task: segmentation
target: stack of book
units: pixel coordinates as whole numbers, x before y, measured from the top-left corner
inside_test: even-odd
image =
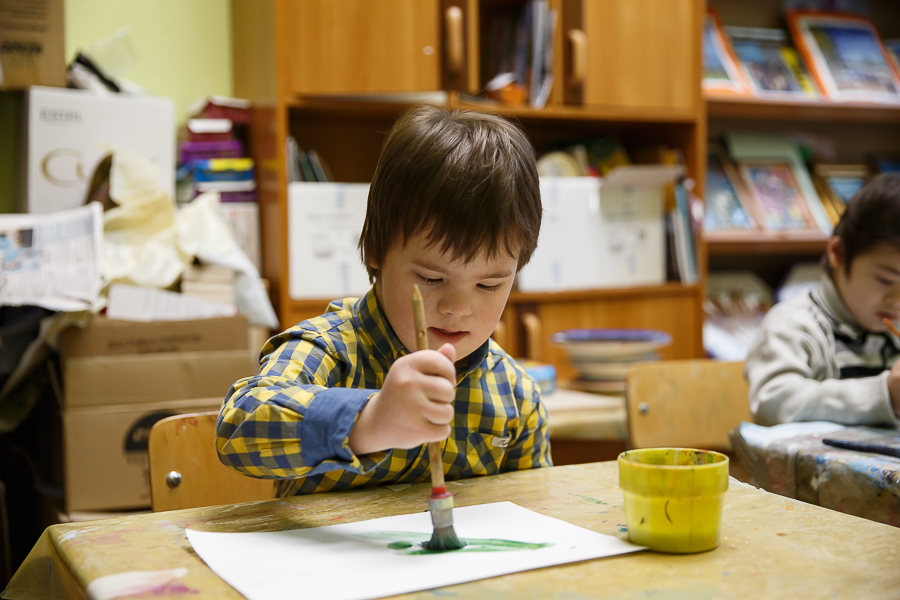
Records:
[[[235,275],[233,270],[228,268],[214,265],[192,265],[183,272],[181,282],[181,294],[213,302],[230,305],[235,305],[234,279]]]
[[[179,143],[176,199],[181,203],[188,203],[201,193],[214,192],[219,194],[221,214],[228,222],[241,248],[257,268],[261,270],[261,245],[259,229],[259,211],[256,194],[257,187],[254,160],[245,155],[245,145],[252,116],[252,105],[248,100],[211,96],[194,105],[189,111],[194,116],[185,123],[183,141]]]

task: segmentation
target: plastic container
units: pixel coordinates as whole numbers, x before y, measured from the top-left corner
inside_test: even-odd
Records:
[[[630,541],[655,551],[673,553],[694,553],[714,549],[718,545],[724,495],[728,487],[729,457],[717,452],[691,449],[660,448],[634,450],[622,453],[618,458],[619,474],[619,485],[624,494],[626,517]]]

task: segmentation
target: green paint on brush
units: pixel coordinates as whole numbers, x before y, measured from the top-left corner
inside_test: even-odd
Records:
[[[421,546],[430,540],[431,535],[409,532],[384,531],[386,532],[369,532],[355,535],[360,538],[389,541],[388,549],[397,550],[397,554],[411,555],[438,554],[443,552],[430,550]],[[554,545],[550,543],[529,543],[516,541],[495,539],[461,538],[466,544],[465,548],[453,552],[488,552],[534,550]]]
[[[608,505],[608,503],[589,497],[577,494],[570,493],[569,495],[577,497],[582,499],[591,503],[602,505]]]

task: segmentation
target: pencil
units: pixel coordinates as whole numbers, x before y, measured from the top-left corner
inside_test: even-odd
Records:
[[[453,505],[453,496],[447,490],[445,486],[440,442],[430,442],[428,446],[428,451],[432,484],[432,492],[428,499],[428,503],[434,528],[433,535],[429,542],[423,543],[423,547],[432,551],[447,551],[461,549],[466,543],[459,540],[453,527],[452,513]],[[427,350],[429,346],[423,301],[419,288],[415,284],[413,295],[413,314],[415,329],[417,350]]]
[[[896,327],[889,319],[885,318],[883,318],[883,322],[888,328],[895,336],[900,337],[900,332]]]

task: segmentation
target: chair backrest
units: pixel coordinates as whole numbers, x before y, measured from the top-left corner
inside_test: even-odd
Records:
[[[273,496],[273,482],[245,476],[223,465],[218,458],[215,447],[216,412],[208,412],[179,415],[160,420],[151,429],[148,445],[152,511],[163,511],[268,499]]]
[[[742,421],[752,421],[749,406],[749,388],[743,376],[743,362],[720,362],[706,359],[651,362],[634,365],[627,374],[626,399],[631,448],[662,447],[688,447],[730,450],[728,432]]]

